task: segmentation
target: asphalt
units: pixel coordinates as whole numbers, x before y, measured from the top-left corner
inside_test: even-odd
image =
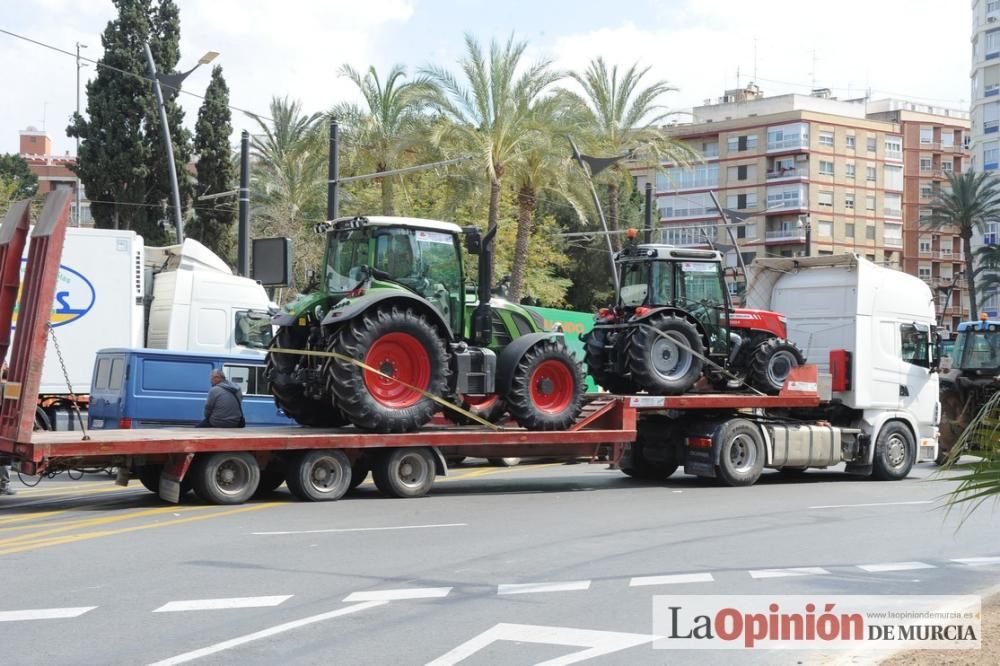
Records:
[[[311,504],[293,501],[285,489],[241,507],[209,507],[192,499],[178,506],[166,505],[137,485],[119,489],[107,476],[59,477],[0,500],[0,629],[3,664],[454,664],[492,664],[829,663],[845,655],[783,652],[732,653],[653,650],[651,646],[653,596],[701,594],[977,594],[1000,582],[1000,519],[990,506],[969,515],[943,510],[943,496],[955,485],[930,465],[918,465],[909,479],[888,484],[853,478],[837,470],[810,472],[796,479],[769,472],[752,488],[719,487],[679,473],[666,483],[638,483],[603,465],[541,463],[507,469],[462,465],[423,499],[383,499],[369,483],[340,502]]]

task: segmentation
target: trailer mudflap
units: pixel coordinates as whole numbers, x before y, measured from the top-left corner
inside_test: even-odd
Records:
[[[194,456],[193,452],[185,454],[172,454],[168,456],[168,461],[161,474],[159,485],[159,496],[165,501],[175,504],[179,503],[181,495],[181,482],[188,471]]]

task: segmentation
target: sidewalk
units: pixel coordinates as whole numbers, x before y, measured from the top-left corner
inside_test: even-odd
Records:
[[[982,636],[982,645],[980,650],[913,650],[896,655],[882,662],[879,666],[992,666],[1000,662],[1000,594],[983,601]]]

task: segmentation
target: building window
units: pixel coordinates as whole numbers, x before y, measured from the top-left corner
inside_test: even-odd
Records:
[[[825,207],[833,207],[833,192],[829,191],[819,191],[818,194],[818,205]]]
[[[846,192],[844,196],[844,200],[845,208],[852,210],[855,208],[855,192]]]
[[[866,144],[867,151],[872,153],[876,152],[877,142],[876,137],[868,137]]]
[[[834,176],[834,164],[832,161],[828,161],[820,160],[819,165],[819,174],[823,175]]]
[[[884,165],[884,173],[883,188],[888,189],[902,191],[903,189],[903,170],[902,166],[888,165]]]
[[[996,133],[1000,128],[1000,102],[991,102],[983,105],[983,129],[984,133]]]
[[[808,124],[793,124],[785,126],[769,128],[767,134],[767,146],[768,150],[808,147],[809,143]]]
[[[730,153],[737,152],[743,152],[757,149],[757,135],[753,134],[754,135],[742,135],[729,137],[727,141],[727,148]]]
[[[817,227],[817,235],[821,237],[831,237],[833,224],[831,221],[819,221]]]
[[[820,146],[834,147],[834,133],[830,131],[820,131],[818,135],[818,142]]]
[[[884,144],[886,153],[885,155],[886,159],[902,159],[902,138],[898,136],[886,136]]]
[[[692,217],[701,217],[716,214],[716,210],[709,194],[700,192],[681,195],[671,195],[658,197],[657,203],[660,213],[661,219]]]
[[[954,134],[953,130],[947,129],[941,129],[941,138],[940,142],[942,148],[953,148],[955,143],[954,138]]]
[[[921,172],[928,172],[932,170],[932,157],[920,157],[919,166]]]
[[[731,209],[752,209],[757,207],[757,196],[755,192],[739,194],[731,194],[727,196],[727,207]]]
[[[866,180],[870,182],[876,182],[876,168],[871,166],[866,167]]]
[[[920,198],[931,198],[933,195],[933,189],[931,184],[927,183],[921,183],[920,188]]]
[[[806,191],[805,187],[798,185],[770,186],[767,191],[767,209],[790,208],[798,208],[802,207],[802,202],[806,200]]]
[[[876,206],[876,197],[873,195],[866,195],[866,210],[870,211],[874,211]]]
[[[728,167],[727,172],[727,181],[732,182],[752,180],[756,181],[757,165],[755,164],[748,165],[741,165]]]
[[[954,164],[952,160],[943,160],[941,164],[941,169],[943,173],[948,173],[952,172],[954,168]]]
[[[686,168],[676,167],[665,169],[665,173],[657,174],[656,183],[656,189],[661,192],[676,190],[715,187],[719,186],[719,167],[717,163],[691,166]]]
[[[996,170],[1000,164],[1000,142],[996,141],[988,141],[983,144],[983,168],[987,170]]]
[[[995,245],[1000,244],[1000,223],[996,222],[987,222],[984,237],[984,244],[989,245]]]
[[[986,33],[985,38],[985,59],[989,60],[990,59],[1000,58],[1000,30],[991,30]]]
[[[713,141],[711,142],[703,142],[701,146],[702,153],[705,158],[719,157],[719,145],[718,141]]]
[[[856,147],[856,138],[854,134],[850,134],[846,136],[846,148],[853,151]]]
[[[922,279],[926,280],[930,279],[931,275],[931,268],[922,266],[918,268],[918,277]]]
[[[901,209],[902,203],[900,194],[892,193],[885,193],[883,198],[884,204],[884,213],[886,216],[897,217],[901,217],[902,213]]]
[[[931,241],[928,239],[924,239],[922,238],[918,240],[919,253],[924,254],[931,254]]]
[[[919,140],[920,144],[932,144],[934,131],[932,127],[921,127],[919,131]]]
[[[869,224],[866,228],[866,240],[870,240],[874,241],[876,237],[876,227]]]
[[[845,223],[845,236],[849,238],[855,238],[855,223]]]
[[[845,174],[848,179],[855,179],[855,174],[856,168],[854,163],[846,163],[845,166]]]

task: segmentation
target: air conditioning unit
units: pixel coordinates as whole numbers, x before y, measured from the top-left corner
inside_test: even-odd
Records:
[[[996,16],[991,16],[987,17],[987,22],[990,23],[996,23],[998,19],[997,18]]]
[[[795,156],[795,161],[798,162],[807,162],[809,158],[808,159],[808,155],[801,154]]]

